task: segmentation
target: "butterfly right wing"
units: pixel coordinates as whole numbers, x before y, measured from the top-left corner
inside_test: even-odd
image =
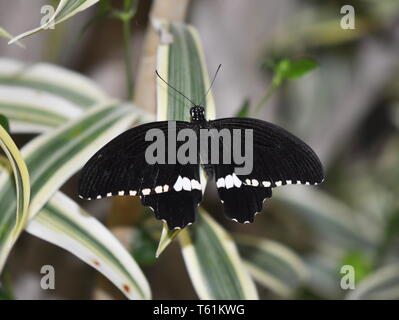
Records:
[[[225,214],[230,218],[242,223],[249,223],[254,221],[254,215],[261,211],[263,201],[272,196],[272,188],[287,184],[317,184],[323,181],[323,170],[320,160],[311,148],[304,142],[284,129],[268,122],[256,119],[246,118],[226,118],[210,121],[210,127],[218,130],[227,129],[232,137],[234,129],[239,129],[241,133],[241,151],[245,150],[245,130],[252,130],[253,138],[253,165],[252,172],[245,174],[235,174],[235,168],[243,166],[233,162],[229,164],[223,164],[219,158],[219,164],[214,165],[215,178],[220,198],[224,204]],[[226,146],[220,140],[220,154]],[[230,154],[234,154],[232,142]]]
[[[122,195],[140,196],[142,204],[152,208],[157,219],[166,221],[170,229],[181,228],[190,223],[194,222],[197,207],[202,198],[198,164],[149,164],[145,157],[145,152],[153,141],[144,141],[147,131],[153,129],[160,129],[163,133],[167,145],[169,135],[168,126],[168,121],[160,121],[146,124],[127,130],[104,146],[87,162],[82,171],[79,183],[79,196],[86,199],[98,199],[111,196]],[[180,129],[190,128],[190,123],[182,121],[176,121],[176,134]],[[166,161],[168,156],[168,149],[165,145]],[[176,141],[176,149],[183,142]]]

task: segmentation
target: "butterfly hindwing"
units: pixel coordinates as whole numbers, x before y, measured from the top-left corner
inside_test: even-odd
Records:
[[[227,217],[237,222],[244,223],[252,223],[254,220],[255,213],[261,212],[263,202],[266,198],[270,198],[272,195],[272,189],[259,186],[246,185],[241,179],[240,177],[235,174],[233,165],[214,165],[215,177],[218,193],[224,207],[224,212]]]
[[[215,179],[220,197],[224,204],[225,214],[230,218],[242,222],[253,222],[253,218],[256,213],[261,211],[263,200],[272,196],[272,187],[288,184],[317,184],[323,181],[323,171],[320,161],[312,149],[302,141],[282,128],[264,121],[248,118],[227,118],[210,121],[210,127],[219,130],[228,129],[233,137],[233,129],[241,129],[241,149],[244,153],[245,147],[244,130],[248,129],[253,130],[253,165],[251,173],[242,175],[234,173],[234,169],[243,165],[235,163],[232,157],[232,164],[223,164],[220,159],[219,164],[214,164]],[[220,143],[220,153],[227,146]],[[233,142],[229,147],[233,148]]]
[[[79,194],[82,198],[91,199],[96,199],[109,196],[124,195],[140,196],[143,205],[151,207],[154,211],[157,218],[167,221],[170,230],[177,227],[181,228],[190,223],[194,222],[197,207],[202,197],[198,164],[160,164],[149,164],[145,157],[145,151],[153,141],[145,141],[145,137],[148,130],[156,128],[163,131],[167,143],[170,128],[167,121],[149,123],[133,128],[126,131],[111,141],[98,151],[87,163],[83,168],[79,184]],[[176,121],[176,134],[179,130],[190,127],[190,123],[182,121]],[[184,142],[176,141],[176,149]],[[166,160],[167,161],[168,151],[166,147]]]
[[[197,208],[202,199],[202,194],[199,173],[199,165],[188,164],[183,166],[179,165],[175,165],[176,168],[180,168],[176,179],[174,179],[168,191],[163,193],[152,193],[143,197],[141,202],[146,206],[151,207],[155,213],[156,218],[167,222],[169,228],[172,229],[183,228],[184,226],[192,224],[195,220],[197,212]],[[162,165],[160,170],[162,171]]]

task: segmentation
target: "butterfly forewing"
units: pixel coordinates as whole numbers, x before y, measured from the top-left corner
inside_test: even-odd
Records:
[[[253,165],[251,173],[245,174],[235,174],[235,168],[243,166],[234,162],[234,156],[231,164],[214,164],[215,179],[220,197],[224,205],[225,214],[230,218],[242,222],[252,222],[255,213],[261,211],[263,200],[272,196],[272,187],[288,184],[317,184],[323,181],[323,171],[320,161],[312,149],[301,140],[282,128],[264,121],[248,118],[227,118],[210,121],[209,126],[219,130],[228,129],[233,137],[233,129],[241,129],[241,151],[245,150],[245,130],[252,130]],[[221,140],[220,153],[226,146]],[[233,141],[229,147],[233,149]],[[235,151],[231,150],[232,156]]]
[[[183,165],[179,163],[149,164],[145,156],[145,151],[153,141],[145,141],[145,137],[148,130],[156,128],[162,130],[167,144],[171,128],[166,120],[139,126],[126,131],[111,141],[98,151],[87,163],[83,168],[79,184],[79,195],[86,199],[97,199],[110,196],[123,195],[140,196],[143,204],[152,208],[157,218],[165,220],[170,228],[181,228],[190,223],[194,222],[197,207],[202,197],[199,173],[199,164],[187,164]],[[177,120],[175,132],[171,132],[175,138],[179,130],[192,127],[190,123]],[[165,162],[168,158],[168,152],[175,152],[165,147]],[[183,142],[175,140],[177,150]]]

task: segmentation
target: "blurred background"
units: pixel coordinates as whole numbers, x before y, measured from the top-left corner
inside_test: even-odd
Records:
[[[307,282],[300,286],[290,298],[297,299],[343,299],[349,293],[340,287],[342,265],[354,265],[357,283],[371,279],[380,279],[382,288],[372,297],[399,297],[399,275],[395,274],[396,284],[387,275],[393,266],[399,266],[399,132],[399,0],[328,0],[324,1],[308,0],[194,0],[189,3],[187,21],[196,27],[201,38],[210,75],[219,64],[223,65],[213,89],[218,117],[235,116],[247,101],[250,115],[281,125],[308,143],[320,157],[326,172],[326,181],[319,187],[291,186],[274,190],[274,197],[265,203],[263,212],[252,225],[241,226],[225,219],[213,185],[208,188],[204,205],[216,220],[228,230],[275,240],[286,245],[300,255],[310,271]],[[53,29],[22,40],[27,49],[7,45],[7,41],[0,40],[0,55],[31,63],[47,61],[89,76],[111,96],[126,100],[121,23],[115,19],[103,18],[93,19],[98,13],[98,6],[94,6]],[[7,263],[7,272],[15,297],[19,299],[89,299],[102,296],[94,288],[109,285],[97,272],[70,254],[30,235],[22,234]],[[155,299],[195,299],[196,295],[190,282],[177,244],[173,244],[157,259],[147,259],[143,269],[150,282]],[[0,25],[15,35],[38,26],[42,17],[40,10],[45,3],[56,5],[57,1],[0,0]],[[256,113],[254,109],[271,86],[276,61],[299,58],[312,58],[319,66],[301,78],[284,81]],[[137,73],[151,2],[141,0],[132,24],[133,70]],[[53,265],[57,273],[56,290],[46,291],[40,289],[40,267],[45,264]],[[111,205],[107,199],[90,203],[79,201],[91,213],[106,224]],[[352,5],[355,10],[355,30],[342,30],[340,23],[343,16],[340,12],[343,5]],[[63,187],[63,191],[76,200],[76,176]],[[258,287],[262,299],[282,298],[266,288]],[[21,135],[15,138],[20,147],[32,137]],[[146,251],[152,254],[157,247],[157,242],[147,244]],[[128,246],[132,239],[124,239]],[[116,6],[122,1],[113,0]]]

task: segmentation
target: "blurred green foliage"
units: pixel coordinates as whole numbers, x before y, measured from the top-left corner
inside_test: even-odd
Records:
[[[8,119],[4,115],[0,114],[0,124],[8,133],[10,132],[10,128]]]

